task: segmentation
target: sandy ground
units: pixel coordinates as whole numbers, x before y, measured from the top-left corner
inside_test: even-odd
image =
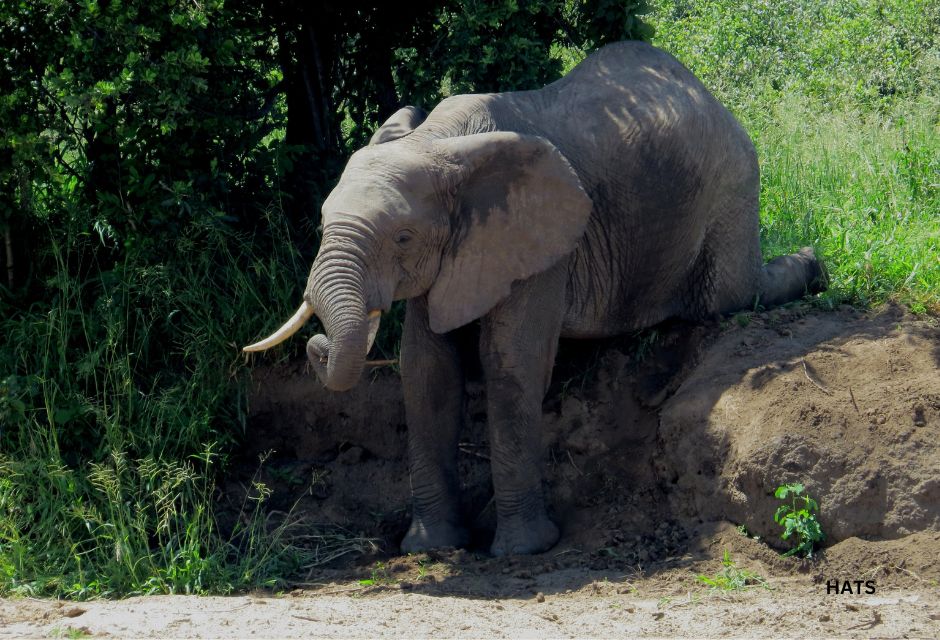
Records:
[[[450,551],[366,561],[357,566],[321,572],[322,583],[306,583],[280,593],[256,593],[231,597],[158,596],[80,603],[30,599],[0,600],[0,639],[68,637],[166,638],[455,637],[510,638],[713,637],[730,638],[829,637],[864,638],[940,638],[940,567],[937,563],[940,533],[924,532],[893,541],[867,542],[853,538],[828,548],[811,560],[786,558],[727,523],[707,524],[689,540],[686,553],[646,565],[591,570],[592,555],[570,546],[536,556],[495,559],[481,553]],[[720,558],[727,550],[736,567],[764,580],[763,585],[752,579],[744,588],[721,592],[704,584],[699,576],[713,577],[724,569]],[[907,563],[912,556],[921,557],[922,562]]]
[[[363,588],[356,583],[332,585],[317,592],[295,590],[289,594],[227,597],[160,596],[78,604],[38,600],[0,600],[0,638],[100,637],[145,638],[461,637],[525,638],[640,637],[698,638],[703,637],[769,637],[940,638],[940,590],[936,586],[917,589],[886,590],[873,595],[826,595],[825,587],[796,577],[771,581],[772,591],[757,587],[725,594],[703,589],[690,572],[669,576],[673,589],[663,584],[664,575],[653,579],[601,578],[576,590],[500,598],[428,594],[396,586]],[[689,585],[686,592],[676,589],[679,582]]]

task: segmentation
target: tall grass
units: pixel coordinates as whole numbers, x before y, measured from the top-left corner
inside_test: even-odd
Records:
[[[765,256],[770,258],[810,244],[826,262],[832,287],[822,300],[870,304],[896,298],[917,311],[940,312],[940,0],[660,0],[651,19],[658,31],[654,43],[678,56],[738,116],[757,145],[762,170],[761,235]]]
[[[766,255],[779,255],[806,244],[815,246],[827,265],[831,277],[829,297],[869,305],[892,297],[910,305],[914,311],[940,310],[940,133],[937,123],[937,104],[921,98],[895,105],[889,114],[868,113],[848,107],[827,110],[815,100],[790,94],[770,108],[767,122],[753,127],[762,165],[762,240]]]
[[[209,223],[196,225],[179,241],[175,260],[158,263],[129,261],[103,273],[75,262],[87,255],[88,236],[79,232],[52,243],[58,273],[47,285],[57,291],[51,307],[27,311],[6,309],[0,327],[2,337],[0,405],[0,593],[59,594],[74,597],[143,593],[218,592],[272,584],[312,558],[285,536],[292,521],[270,527],[261,505],[268,492],[256,481],[232,531],[219,531],[214,510],[214,480],[245,423],[246,370],[237,346],[254,337],[260,326],[277,320],[257,317],[253,309],[290,306],[305,270],[283,234],[261,249],[221,226]]]

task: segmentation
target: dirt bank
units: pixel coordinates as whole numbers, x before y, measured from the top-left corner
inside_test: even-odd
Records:
[[[222,489],[235,515],[259,454],[271,450],[260,477],[273,491],[271,507],[294,512],[309,523],[333,523],[378,541],[377,551],[350,555],[296,577],[287,592],[224,599],[150,598],[76,605],[26,600],[0,602],[0,638],[63,634],[74,628],[95,635],[155,637],[446,636],[539,637],[683,637],[717,636],[939,637],[940,627],[940,329],[936,320],[913,317],[895,306],[868,313],[845,307],[830,312],[799,305],[700,327],[673,325],[617,341],[563,344],[550,393],[544,405],[546,491],[563,536],[557,547],[539,556],[492,559],[485,552],[494,526],[484,402],[480,381],[472,381],[460,459],[465,514],[475,533],[472,549],[399,557],[396,549],[409,520],[405,425],[399,380],[393,371],[380,371],[352,392],[337,395],[323,390],[299,363],[257,370],[244,460]],[[782,557],[773,491],[778,484],[799,481],[819,500],[826,545],[812,561]],[[712,590],[697,576],[718,576],[726,552],[734,566],[766,581],[732,593]]]
[[[564,531],[559,547],[606,553],[628,562],[647,562],[681,551],[690,535],[701,523],[729,521],[782,548],[772,516],[779,502],[772,495],[776,485],[801,481],[820,502],[822,522],[830,544],[854,537],[875,540],[900,538],[917,531],[940,531],[940,331],[935,320],[912,317],[896,306],[866,313],[845,306],[831,312],[798,305],[757,314],[744,314],[709,327],[673,325],[620,341],[563,343],[551,390],[544,405],[546,489],[553,513]],[[393,552],[408,523],[408,487],[404,415],[399,378],[391,371],[374,372],[372,380],[345,395],[326,392],[299,364],[257,371],[248,451],[274,450],[267,479],[277,487],[283,509],[299,498],[301,511],[319,522],[333,522],[381,539],[386,550]],[[483,395],[479,381],[472,381],[460,457],[465,512],[479,548],[485,548],[494,525]]]

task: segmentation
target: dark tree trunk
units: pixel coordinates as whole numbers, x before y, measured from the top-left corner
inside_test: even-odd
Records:
[[[434,15],[434,2],[418,0],[404,7],[381,4],[358,4],[347,2],[299,2],[292,0],[268,0],[266,11],[273,15],[287,107],[286,143],[291,149],[291,162],[283,177],[284,206],[287,217],[305,240],[314,240],[313,230],[319,225],[319,207],[342,170],[346,152],[340,129],[343,106],[360,128],[377,118],[381,122],[401,107],[392,67],[395,47],[417,18]],[[360,130],[356,135],[367,140],[369,136]],[[338,95],[349,102],[340,105]],[[315,248],[312,242],[305,250]]]
[[[285,142],[291,149],[289,166],[284,175],[285,213],[294,228],[300,230],[303,238],[312,243],[304,249],[313,250],[314,229],[319,225],[319,208],[328,188],[341,168],[342,151],[341,140],[333,97],[337,59],[337,48],[334,38],[338,31],[328,11],[311,12],[300,10],[295,16],[285,15],[277,30],[280,63],[284,79],[288,117]]]
[[[380,123],[386,119],[403,106],[401,103],[397,93],[391,67],[391,48],[388,49],[382,63],[375,68],[375,73],[374,80],[376,84],[376,93],[375,98],[379,108],[379,119]]]
[[[88,166],[88,176],[84,186],[85,197],[92,208],[97,210],[103,193],[120,197],[120,152],[113,129],[116,117],[116,106],[113,100],[108,99],[106,103],[104,117],[99,120],[96,127],[89,125],[84,132],[85,142],[84,151]],[[128,221],[123,219],[118,220],[108,217],[108,222],[123,231]]]
[[[324,21],[309,19],[295,29],[293,41],[288,46],[293,45],[293,56],[287,63],[288,67],[285,71],[288,108],[287,143],[308,145],[319,151],[336,150],[339,142],[332,99],[333,83],[333,70],[335,66],[335,49],[332,45],[330,33],[323,33]],[[284,42],[287,38],[281,37],[280,42]]]

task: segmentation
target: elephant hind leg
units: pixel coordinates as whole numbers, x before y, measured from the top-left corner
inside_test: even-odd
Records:
[[[759,236],[757,180],[756,174],[750,179],[754,184],[733,190],[717,204],[711,216],[712,222],[703,240],[699,254],[692,266],[689,280],[691,288],[688,298],[687,314],[689,319],[696,321],[753,307],[755,300],[760,288],[762,261]]]
[[[825,291],[828,283],[828,275],[822,262],[817,259],[812,248],[804,247],[799,252],[777,257],[762,266],[760,277],[759,302],[766,307],[778,305],[798,299],[804,295]]]
[[[721,206],[722,215],[715,216],[715,221],[705,238],[700,255],[692,270],[693,308],[701,317],[716,313],[725,314],[750,308],[757,304],[769,307],[796,300],[809,293],[816,293],[826,289],[828,277],[824,267],[808,246],[796,253],[778,257],[765,264],[761,254],[759,235],[758,199],[755,191],[752,195],[743,198],[735,195]]]
[[[704,289],[711,294],[703,304],[706,317],[712,313],[725,314],[752,308],[757,304],[766,308],[776,306],[799,299],[805,295],[817,293],[827,289],[828,275],[822,262],[817,259],[812,248],[804,247],[799,252],[778,257],[766,263],[761,263],[759,250],[745,262],[740,260],[721,263],[716,259],[703,260],[705,266],[699,267],[700,271],[706,271],[709,276],[697,278],[708,285]]]

